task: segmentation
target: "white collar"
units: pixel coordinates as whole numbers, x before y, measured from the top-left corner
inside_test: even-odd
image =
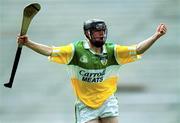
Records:
[[[84,48],[89,50],[94,54],[99,54],[90,49],[89,42],[87,40],[83,42],[83,44]],[[103,46],[103,52],[100,54],[98,55],[106,54],[107,52],[106,46],[104,44]]]

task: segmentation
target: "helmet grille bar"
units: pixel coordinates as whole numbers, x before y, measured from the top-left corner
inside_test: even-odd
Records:
[[[106,26],[105,22],[102,20],[92,19],[94,20],[89,20],[84,22],[84,31],[88,30],[92,31],[93,30],[106,30],[107,29]]]

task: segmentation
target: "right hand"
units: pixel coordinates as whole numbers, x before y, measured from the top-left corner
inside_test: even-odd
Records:
[[[17,39],[17,43],[21,45],[24,45],[29,42],[28,36],[27,35],[19,36],[18,34]]]

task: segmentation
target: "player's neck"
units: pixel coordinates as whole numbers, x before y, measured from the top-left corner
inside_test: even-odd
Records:
[[[94,46],[90,43],[89,42],[91,50],[98,54],[101,54],[102,53],[102,49],[104,48],[100,47],[96,47]]]

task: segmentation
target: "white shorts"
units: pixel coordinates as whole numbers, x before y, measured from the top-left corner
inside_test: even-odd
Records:
[[[115,117],[119,115],[119,109],[118,102],[117,98],[113,95],[111,96],[106,100],[102,106],[97,109],[93,109],[89,107],[88,108],[85,104],[78,100],[76,104],[75,105],[75,109],[76,123],[83,123],[100,118],[111,117]]]

